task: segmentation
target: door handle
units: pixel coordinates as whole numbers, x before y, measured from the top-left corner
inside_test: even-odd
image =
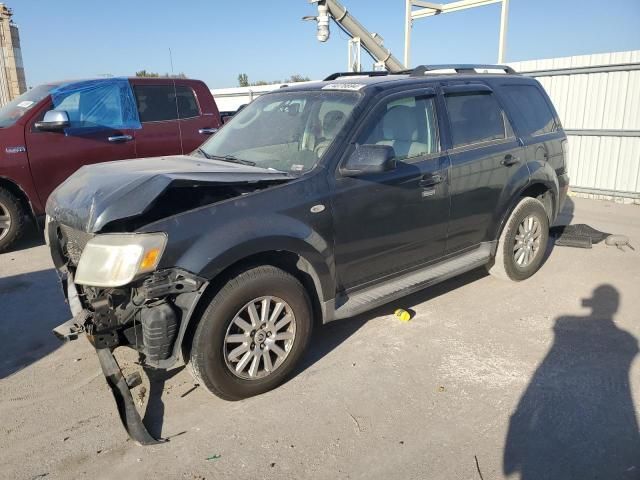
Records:
[[[118,135],[114,136],[110,136],[108,137],[108,141],[112,143],[122,143],[127,142],[133,140],[133,137],[130,135]]]
[[[219,130],[216,128],[202,128],[198,130],[198,133],[206,135],[211,135],[217,132]]]
[[[520,161],[519,158],[514,156],[508,153],[500,163],[504,166],[510,167],[510,166],[514,165]]]
[[[429,187],[434,186],[444,181],[444,176],[440,174],[428,174],[423,176],[421,180],[419,182],[419,186],[424,187]]]

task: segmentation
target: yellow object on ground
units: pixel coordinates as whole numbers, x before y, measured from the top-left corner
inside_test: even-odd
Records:
[[[395,310],[394,315],[403,322],[408,322],[411,318],[411,314],[407,311],[403,309],[399,309]]]

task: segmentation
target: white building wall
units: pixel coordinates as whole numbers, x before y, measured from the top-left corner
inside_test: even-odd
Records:
[[[640,199],[640,50],[634,51],[587,55],[509,63],[516,71],[529,74],[537,78],[551,97],[569,137],[570,147],[568,165],[572,189],[579,192]],[[604,70],[621,69],[616,71],[589,72],[582,67],[605,67]]]
[[[255,86],[211,89],[212,94],[220,111],[236,111],[239,107],[248,103],[257,97],[263,94],[290,84],[282,83],[280,84],[274,84]],[[301,83],[311,83],[309,82],[298,82]]]

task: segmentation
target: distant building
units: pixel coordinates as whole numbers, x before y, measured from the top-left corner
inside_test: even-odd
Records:
[[[21,52],[18,27],[11,21],[12,10],[3,3],[0,3],[0,107],[26,91],[26,83],[24,69]]]

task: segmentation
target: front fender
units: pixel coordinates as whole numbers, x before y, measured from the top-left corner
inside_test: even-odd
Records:
[[[161,263],[160,267],[176,267],[184,269],[208,280],[212,280],[228,267],[248,257],[265,252],[285,251],[297,254],[305,260],[316,285],[321,301],[333,298],[335,292],[333,250],[329,231],[330,219],[327,212],[326,222],[320,221],[316,226],[318,230],[294,217],[281,213],[261,216],[256,213],[248,216],[246,211],[234,218],[224,215],[226,221],[220,222],[220,228],[206,228],[207,224],[212,226],[211,213],[207,208],[182,216],[175,217],[164,226],[156,225],[160,231],[167,231],[170,241]]]

